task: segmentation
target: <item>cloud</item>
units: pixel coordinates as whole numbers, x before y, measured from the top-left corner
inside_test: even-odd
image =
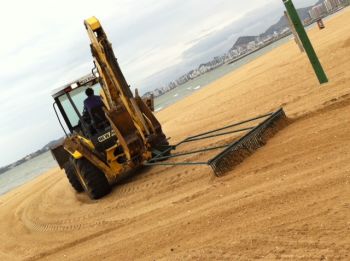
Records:
[[[190,41],[183,45],[180,56],[175,60],[171,66],[165,66],[160,70],[153,74],[148,74],[149,76],[141,80],[145,87],[141,90],[145,91],[156,86],[166,85],[170,81],[195,68],[202,63],[209,61],[214,57],[225,53],[230,49],[239,36],[246,35],[256,35],[266,30],[271,25],[277,22],[283,14],[284,6],[280,1],[272,0],[266,1],[248,1],[237,3],[233,3],[232,9],[225,6],[225,11],[218,12],[218,15],[214,15],[207,19],[203,23],[203,16],[201,22],[201,30],[196,30],[195,37],[189,38]],[[316,0],[294,1],[297,8],[309,6],[317,2]],[[223,20],[217,21],[218,17],[223,17]],[[228,16],[224,13],[228,10]]]
[[[63,135],[52,108],[52,99],[50,94],[52,90],[89,72],[93,66],[89,45],[89,40],[83,25],[83,20],[93,15],[99,18],[112,43],[122,70],[131,86],[144,90],[158,87],[177,77],[201,63],[228,50],[239,35],[254,33],[269,25],[272,17],[279,17],[283,6],[280,0],[251,0],[247,1],[207,0],[169,0],[165,1],[155,0],[104,0],[99,2],[88,0],[71,1],[67,0],[55,1],[38,0],[26,1],[13,0],[2,3],[0,13],[7,26],[2,27],[3,39],[0,43],[0,123],[0,146],[11,150],[0,158],[0,166],[14,161],[38,149],[50,141]],[[316,1],[306,1],[296,0],[297,4]]]

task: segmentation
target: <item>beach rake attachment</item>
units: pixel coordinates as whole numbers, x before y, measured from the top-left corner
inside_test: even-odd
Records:
[[[216,176],[221,176],[232,170],[246,158],[252,154],[258,149],[266,144],[267,140],[277,133],[280,130],[287,125],[288,121],[284,111],[281,107],[277,111],[239,122],[217,129],[189,137],[175,145],[169,146],[161,152],[157,151],[154,153],[157,155],[144,164],[149,166],[158,165],[169,166],[188,165],[207,165],[211,167]],[[208,139],[231,134],[238,134],[243,132],[243,134],[228,144],[203,148],[185,152],[175,153],[168,155],[171,151],[175,150],[181,145],[185,143]],[[217,154],[217,155],[205,162],[192,162],[188,161],[176,162],[166,162],[167,159],[177,158],[190,155],[202,153],[215,150],[223,150]],[[238,129],[236,128],[243,125],[245,126]],[[250,124],[256,124],[251,127]]]

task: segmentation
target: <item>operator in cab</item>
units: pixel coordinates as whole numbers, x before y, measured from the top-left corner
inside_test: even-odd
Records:
[[[100,96],[94,95],[94,90],[91,88],[87,88],[85,92],[87,96],[87,97],[84,101],[84,111],[83,115],[84,115],[88,114],[92,124],[93,129],[90,131],[93,133],[96,131],[103,130],[108,124],[108,122],[105,116],[104,110],[103,109],[104,105]]]
[[[94,90],[91,88],[87,88],[85,92],[85,93],[87,96],[87,97],[84,101],[84,109],[90,114],[91,114],[91,110],[98,107],[103,107],[103,103],[100,96],[94,95]]]

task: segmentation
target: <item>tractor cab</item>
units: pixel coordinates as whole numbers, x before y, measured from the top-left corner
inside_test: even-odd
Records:
[[[84,108],[84,101],[87,97],[85,91],[89,88],[93,89],[95,95],[99,95],[102,91],[101,85],[99,84],[98,79],[95,75],[90,74],[63,86],[53,91],[52,95],[55,101],[53,105],[56,115],[64,132],[68,135],[66,130],[61,120],[62,118],[70,133],[71,134],[77,134],[87,139],[92,141],[96,150],[102,152],[115,144],[116,144],[116,137],[105,115],[103,106],[96,107],[88,111]],[[59,117],[58,110],[60,113],[61,117]]]

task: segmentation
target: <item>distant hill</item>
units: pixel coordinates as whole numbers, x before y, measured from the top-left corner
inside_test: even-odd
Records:
[[[288,26],[288,24],[287,20],[283,14],[279,20],[279,21],[268,28],[265,32],[260,35],[261,37],[265,37],[268,35],[272,35],[275,31],[277,32],[282,30]],[[308,11],[313,7],[305,7],[307,8],[302,8],[297,10],[300,18],[301,18],[302,21],[310,17]]]
[[[255,41],[256,37],[257,36],[241,36],[243,37],[239,37],[232,48],[232,49],[241,45],[245,45],[249,43],[250,42]]]
[[[53,147],[62,143],[64,139],[64,137],[63,137],[56,140],[50,142],[44,146],[40,149],[32,153],[13,163],[3,167],[0,167],[0,174],[1,174],[9,170],[14,167],[19,165],[27,161],[44,153],[50,150],[50,147]]]
[[[272,25],[263,33],[259,35],[259,37],[265,37],[269,35],[273,35],[275,31],[276,32],[281,32],[284,28],[288,27],[288,23],[287,20],[284,15],[278,20],[278,22]],[[244,36],[240,36],[236,41],[232,47],[231,50],[241,45],[246,45],[250,42],[255,40],[258,36]],[[310,7],[301,8],[297,10],[298,13],[302,21],[310,17],[309,14],[309,10],[314,6],[308,6]],[[323,3],[323,0],[319,0],[315,5],[317,5]]]

